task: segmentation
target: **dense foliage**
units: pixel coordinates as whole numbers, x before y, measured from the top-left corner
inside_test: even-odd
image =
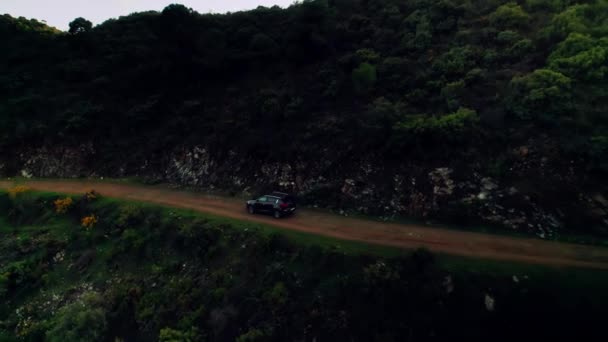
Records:
[[[415,157],[429,152],[424,146],[450,139],[449,149],[458,154],[469,149],[493,155],[503,153],[505,140],[511,146],[543,134],[560,140],[564,152],[584,159],[589,170],[605,171],[608,85],[608,3],[604,0],[581,2],[570,0],[521,0],[513,3],[496,0],[352,0],[303,1],[284,10],[276,7],[222,15],[197,13],[181,5],[171,5],[161,12],[135,13],[94,27],[84,17],[73,20],[68,33],[58,32],[38,22],[4,15],[0,19],[0,76],[0,150],[9,152],[22,145],[95,141],[101,152],[98,168],[108,167],[107,159],[152,154],[171,145],[199,144],[221,154],[230,149],[268,159],[317,158],[321,151],[342,156],[374,150],[388,158]],[[323,150],[329,144],[354,148],[332,152]],[[456,112],[476,115],[452,115]]]
[[[13,194],[0,193],[0,338],[4,341],[256,341],[317,340],[350,341],[488,340],[511,341],[522,336],[540,339],[557,338],[584,338],[602,332],[602,313],[608,302],[605,292],[606,279],[603,273],[536,271],[532,268],[513,269],[513,273],[479,273],[471,271],[448,272],[433,254],[423,250],[390,259],[346,254],[338,245],[331,248],[298,244],[280,235],[271,235],[250,225],[209,218],[182,211],[111,201],[88,195],[70,197],[74,203],[66,210],[57,211],[56,202],[66,203],[66,197],[20,191]],[[94,226],[83,225],[82,218],[94,215],[100,219]],[[467,264],[471,270],[477,269],[474,260]]]

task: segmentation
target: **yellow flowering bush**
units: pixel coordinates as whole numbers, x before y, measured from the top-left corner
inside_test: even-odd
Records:
[[[8,193],[11,198],[14,198],[20,194],[27,192],[31,190],[29,187],[21,185],[8,189]]]
[[[81,222],[82,227],[89,229],[93,228],[98,222],[98,220],[97,216],[96,216],[92,214],[92,215],[84,217]]]
[[[73,205],[73,201],[71,197],[67,197],[63,199],[58,199],[54,201],[55,209],[56,213],[61,214],[63,214],[67,212],[71,207]]]

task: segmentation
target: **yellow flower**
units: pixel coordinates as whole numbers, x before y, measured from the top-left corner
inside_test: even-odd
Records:
[[[73,201],[71,197],[67,197],[63,199],[58,199],[54,202],[56,213],[61,214],[66,213],[72,205]]]
[[[16,186],[8,190],[9,196],[12,198],[14,198],[20,194],[24,193],[31,190],[29,187],[21,185],[17,186]]]
[[[89,229],[93,228],[98,222],[98,217],[92,214],[93,215],[88,216],[83,218],[81,222],[82,227]]]

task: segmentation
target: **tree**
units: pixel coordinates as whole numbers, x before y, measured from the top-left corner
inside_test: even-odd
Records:
[[[489,15],[489,20],[491,25],[501,28],[506,28],[517,27],[521,26],[525,24],[529,21],[529,15],[517,3],[511,2],[498,7],[496,11]]]
[[[446,102],[447,106],[449,110],[455,110],[459,108],[461,104],[460,99],[464,95],[465,89],[465,84],[464,80],[458,80],[460,81],[448,83],[447,85],[443,87],[441,91],[441,95]]]
[[[193,10],[192,9],[180,4],[170,4],[163,9],[162,14],[163,16],[167,17],[171,17],[175,19],[186,17],[192,14]]]
[[[279,47],[273,39],[266,35],[262,33],[257,33],[252,37],[250,44],[250,49],[254,52],[263,56],[270,56],[274,55],[279,52]]]
[[[511,112],[521,119],[530,120],[540,120],[544,122],[552,122],[571,110],[571,79],[561,73],[546,69],[539,69],[528,75],[513,78],[510,84],[511,90],[507,105]]]
[[[472,48],[468,46],[461,47],[454,47],[439,57],[433,65],[433,68],[442,75],[449,76],[456,76],[463,75],[471,69],[475,65],[474,54]]]
[[[69,33],[72,34],[79,34],[83,33],[88,32],[92,29],[92,23],[89,21],[81,17],[79,17],[69,23]]]
[[[576,33],[571,33],[566,40],[559,44],[557,48],[549,57],[548,62],[550,69],[560,72],[574,79],[579,79],[587,81],[604,81],[608,75],[608,38],[595,39],[588,35]]]

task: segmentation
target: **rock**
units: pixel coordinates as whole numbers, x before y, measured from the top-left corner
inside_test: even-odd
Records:
[[[28,179],[33,177],[32,173],[28,172],[30,171],[24,170],[20,170],[22,171],[20,173],[22,177],[27,178],[28,178]]]
[[[518,153],[520,157],[526,157],[529,153],[529,148],[526,146],[522,146],[518,148]]]
[[[608,209],[608,199],[606,199],[603,195],[599,194],[597,194],[592,197],[593,201],[594,200],[603,207]]]
[[[428,174],[429,177],[433,186],[433,191],[434,195],[439,196],[447,196],[453,194],[455,187],[454,181],[450,177],[452,170],[448,168],[438,168]]]
[[[87,250],[81,255],[75,263],[74,266],[81,272],[85,270],[92,263],[96,256],[96,251],[94,250]]]
[[[454,290],[454,285],[452,277],[449,275],[444,278],[443,285],[444,289],[448,294],[453,292]]]
[[[495,307],[495,299],[488,294],[485,294],[484,303],[487,310],[491,312],[494,311]]]
[[[498,185],[497,184],[493,182],[491,178],[483,178],[481,181],[481,185],[483,189],[487,191],[491,191],[497,189],[498,187]]]

